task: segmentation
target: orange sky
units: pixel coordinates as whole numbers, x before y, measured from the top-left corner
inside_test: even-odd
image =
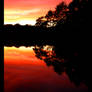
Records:
[[[73,0],[4,0],[4,24],[14,24],[18,23],[22,25],[29,24],[30,24],[34,25],[36,20],[38,17],[43,16],[50,10],[54,10],[57,4],[58,5],[60,2],[65,1],[67,4],[71,1]]]

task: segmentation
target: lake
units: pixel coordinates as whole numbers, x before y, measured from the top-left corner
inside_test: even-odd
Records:
[[[5,92],[88,92],[88,86],[86,82],[86,78],[82,77],[85,76],[80,74],[82,73],[78,69],[73,66],[75,65],[71,66],[72,64],[69,63],[69,60],[62,56],[63,57],[58,57],[55,52],[54,50],[54,46],[51,46],[47,45],[42,47],[37,46],[23,47],[25,46],[17,47],[13,47],[15,46],[9,47],[4,47],[4,88]]]

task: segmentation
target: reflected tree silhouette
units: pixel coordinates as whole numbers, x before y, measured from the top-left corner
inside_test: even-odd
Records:
[[[75,53],[74,56],[70,57],[71,58],[66,58],[66,56],[64,57],[62,54],[61,57],[59,57],[57,56],[58,52],[55,52],[55,48],[54,46],[52,47],[47,46],[50,48],[53,48],[50,50],[49,51],[47,47],[44,51],[44,46],[42,46],[36,47],[36,45],[34,49],[33,49],[36,55],[36,57],[44,61],[48,67],[51,66],[53,66],[54,71],[59,75],[62,75],[63,72],[67,72],[66,73],[70,79],[72,83],[73,82],[76,86],[79,86],[81,82],[82,83],[83,83],[87,85],[88,87],[88,78],[86,74],[86,70],[88,69],[84,69],[86,68],[82,66],[81,63],[83,64],[83,62],[81,62],[81,59],[79,55],[78,57],[78,53]],[[60,51],[62,52],[62,48]],[[65,54],[67,55],[69,54]]]

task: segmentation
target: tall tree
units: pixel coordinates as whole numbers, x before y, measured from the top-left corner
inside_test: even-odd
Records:
[[[36,25],[35,23],[36,26],[41,26],[44,21],[43,18],[45,17],[41,16],[43,17],[39,17],[36,21]]]
[[[53,27],[53,26],[56,26],[57,22],[61,20],[63,20],[66,19],[66,12],[67,12],[68,8],[67,8],[67,5],[63,2],[56,6],[55,11],[51,11],[50,9],[48,12],[45,17],[43,17],[40,19],[40,18],[37,19],[37,23],[36,24],[38,24],[41,23],[41,26],[43,26],[43,25],[47,27]],[[42,19],[45,18],[45,21],[44,22],[43,21],[41,21]],[[45,25],[44,24],[45,24]]]

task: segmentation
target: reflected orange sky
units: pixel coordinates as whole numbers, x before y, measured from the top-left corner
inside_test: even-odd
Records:
[[[89,89],[83,84],[82,84],[78,87],[77,87],[71,82],[69,78],[65,72],[63,72],[61,76],[54,72],[53,67],[48,67],[43,60],[38,59],[35,55],[34,51],[31,49],[34,47],[18,47],[20,48],[12,47],[4,47],[4,91],[7,92],[57,92],[58,89],[58,92],[76,92],[85,92]]]
[[[36,20],[38,17],[45,16],[48,11],[50,10],[54,10],[56,6],[57,5],[61,2],[64,1],[68,4],[73,0],[4,0],[4,24],[14,24],[18,23],[22,25],[29,24],[34,25],[36,22]]]
[[[20,65],[29,64],[33,64],[40,65],[44,65],[44,62],[36,57],[35,58],[35,54],[32,48],[34,47],[26,47],[28,48],[24,47],[18,47],[20,48],[12,47],[4,47],[4,63],[7,64],[7,63],[10,64],[22,64]],[[34,63],[34,61],[35,61],[35,62]]]

